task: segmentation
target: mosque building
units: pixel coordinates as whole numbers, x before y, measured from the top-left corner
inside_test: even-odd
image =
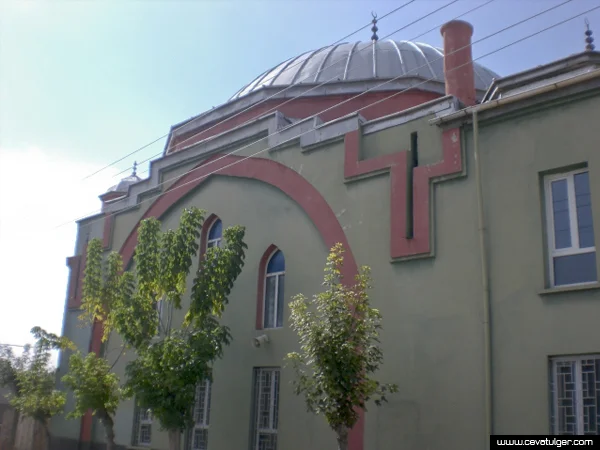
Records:
[[[227,102],[172,127],[163,156],[151,162],[149,176],[143,180],[134,173],[102,195],[102,213],[79,221],[75,255],[66,260],[71,270],[64,316],[64,334],[85,350],[100,352],[101,327],[82,327],[79,319],[87,241],[100,237],[106,250],[118,250],[128,265],[136,242],[136,228],[143,218],[158,217],[166,228],[175,228],[184,207],[198,206],[210,213],[202,233],[201,248],[219,244],[225,226],[246,226],[247,260],[234,288],[224,318],[235,338],[214,368],[214,381],[199,388],[194,426],[183,438],[184,450],[296,450],[336,448],[335,437],[322,417],[307,413],[302,397],[296,397],[290,383],[294,373],[282,363],[285,354],[298,348],[297,336],[289,326],[289,298],[299,292],[309,296],[320,291],[324,265],[330,247],[341,242],[346,249],[345,273],[351,277],[361,265],[371,266],[374,285],[370,300],[383,316],[382,344],[385,360],[377,379],[398,384],[399,390],[384,406],[363,412],[350,437],[350,450],[457,450],[486,448],[489,434],[600,434],[600,266],[594,238],[600,234],[600,57],[588,28],[585,52],[504,77],[473,61],[471,47],[472,25],[455,19],[442,26],[443,48],[410,41],[378,40],[376,19],[371,40],[328,46],[296,56],[268,70],[235,93]],[[168,449],[167,433],[131,400],[121,403],[115,418],[116,440],[122,448]],[[64,450],[103,446],[104,428],[89,414],[80,420],[54,419],[51,428],[58,447]],[[119,339],[111,336],[103,354],[114,362]],[[114,368],[121,377],[128,359],[123,357]],[[66,374],[68,361],[62,357],[58,375]],[[268,336],[259,347],[251,344],[260,336]]]

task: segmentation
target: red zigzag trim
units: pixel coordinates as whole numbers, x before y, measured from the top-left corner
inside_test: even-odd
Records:
[[[345,150],[344,175],[347,180],[377,174],[387,170],[390,174],[391,179],[390,212],[391,219],[390,230],[390,251],[392,259],[402,259],[414,257],[431,255],[432,249],[430,235],[431,231],[430,204],[430,182],[436,178],[462,173],[463,168],[459,127],[443,131],[442,137],[443,155],[443,160],[432,165],[415,167],[413,175],[413,211],[414,225],[413,238],[406,238],[406,192],[407,184],[406,180],[408,151],[403,150],[393,154],[365,160],[359,160],[360,154],[361,133],[360,129],[345,134]]]

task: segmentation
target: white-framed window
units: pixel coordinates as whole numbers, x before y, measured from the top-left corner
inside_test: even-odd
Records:
[[[135,414],[133,446],[150,446],[152,438],[152,413],[150,409],[138,407],[137,406]]]
[[[220,219],[216,219],[214,223],[210,227],[207,237],[207,249],[213,247],[221,247],[222,243],[222,223]]]
[[[254,376],[255,380],[254,395],[254,429],[253,450],[277,450],[278,409],[280,372],[279,368],[255,368]]]
[[[188,441],[188,450],[208,450],[208,432],[210,416],[211,394],[211,383],[208,379],[197,386],[193,413],[194,426],[190,431],[190,435]]]
[[[546,211],[548,228],[548,244],[550,285],[554,287],[598,282],[593,224],[591,196],[588,170],[584,169],[565,173],[547,176],[545,180]]]
[[[578,356],[558,357],[550,359],[551,372],[552,413],[551,417],[552,433],[556,435],[600,435],[600,354]]]
[[[284,296],[285,268],[285,259],[283,254],[280,250],[276,250],[270,258],[266,268],[264,292],[263,317],[263,329],[283,327]]]

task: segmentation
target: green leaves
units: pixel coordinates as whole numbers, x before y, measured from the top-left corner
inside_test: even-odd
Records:
[[[379,345],[379,331],[381,327],[381,316],[378,310],[371,308],[367,291],[371,286],[370,271],[368,267],[362,267],[353,286],[342,284],[343,246],[337,243],[332,249],[327,261],[323,285],[326,289],[309,300],[301,294],[294,297],[291,303],[291,325],[299,337],[301,351],[288,354],[286,358],[297,374],[294,384],[296,395],[304,394],[308,411],[325,416],[331,428],[342,438],[352,428],[358,419],[357,408],[365,409],[365,403],[372,399],[378,404],[386,400],[385,394],[397,391],[397,386],[382,384],[371,377],[383,362],[383,354]]]
[[[3,349],[0,353],[0,386],[11,388],[10,402],[21,414],[37,420],[44,424],[53,416],[62,411],[66,400],[66,394],[55,389],[55,372],[50,363],[52,349],[61,348],[72,348],[72,343],[66,339],[47,332],[38,327],[31,330],[36,338],[35,346],[26,346],[21,356],[17,356],[9,349]]]
[[[246,245],[244,241],[245,227],[235,226],[225,229],[223,235],[225,243],[223,247],[215,247],[209,248],[200,263],[194,282],[191,295],[190,308],[185,320],[185,324],[192,324],[197,328],[203,328],[208,320],[208,327],[212,330],[210,322],[212,316],[220,318],[228,301],[228,296],[243,267],[244,263]]]
[[[184,209],[178,229],[162,231],[160,222],[154,218],[143,220],[138,229],[138,241],[134,256],[135,268],[124,273],[120,254],[112,251],[103,262],[101,241],[93,240],[89,243],[84,283],[83,309],[87,318],[103,321],[105,327],[104,340],[114,331],[120,334],[126,344],[137,351],[137,359],[127,365],[124,391],[118,390],[118,381],[104,360],[93,355],[83,357],[77,353],[70,357],[71,371],[62,379],[75,393],[76,407],[72,415],[80,415],[90,408],[97,412],[109,426],[121,396],[135,397],[141,406],[151,409],[164,428],[171,430],[183,430],[191,419],[191,410],[197,385],[206,378],[211,378],[211,364],[222,356],[224,348],[231,340],[230,330],[219,323],[232,288],[243,267],[246,246],[244,242],[245,228],[238,226],[227,228],[223,234],[225,244],[223,248],[211,248],[202,259],[193,282],[190,305],[183,329],[171,329],[172,308],[180,309],[194,258],[198,257],[199,240],[205,212],[196,208]],[[161,324],[158,309],[159,302],[164,302],[165,324]]]
[[[157,319],[151,309],[139,304],[135,305],[133,296],[135,280],[131,273],[123,272],[123,263],[121,255],[112,251],[104,262],[102,256],[102,242],[98,239],[94,239],[89,242],[87,250],[86,267],[84,275],[82,305],[83,313],[80,318],[93,322],[97,320],[103,322],[104,328],[103,341],[107,340],[112,330],[116,329],[126,338],[132,338],[131,344],[139,344],[141,331],[147,328],[149,333],[156,330],[151,325],[156,323]]]
[[[69,373],[62,377],[62,381],[74,392],[75,408],[66,417],[75,418],[83,416],[89,408],[95,413],[103,417],[114,415],[118,406],[121,394],[118,376],[110,371],[111,369],[105,359],[91,352],[84,357],[78,352],[71,355],[69,361]]]
[[[141,406],[152,409],[154,415],[166,430],[183,430],[192,419],[190,406],[194,401],[196,386],[206,378],[210,378],[212,374],[211,367],[213,362],[222,356],[224,348],[231,340],[230,330],[219,323],[232,288],[243,267],[246,245],[244,241],[245,229],[239,225],[224,230],[224,247],[211,247],[202,258],[193,283],[189,308],[182,329],[169,330],[163,338],[154,340],[148,347],[138,349],[138,358],[127,366],[127,382],[125,386],[129,396],[135,396]],[[185,212],[178,230],[166,232],[158,239],[162,247],[159,253],[159,272],[154,276],[159,279],[154,281],[147,275],[147,286],[155,286],[155,295],[160,295],[179,308],[193,257],[199,249],[196,243],[202,216],[191,211]]]
[[[154,218],[144,220],[140,225],[138,233],[138,242],[134,256],[138,278],[138,292],[143,301],[154,303],[162,299],[173,303],[175,308],[181,308],[181,297],[185,293],[187,277],[191,269],[193,257],[197,255],[199,246],[198,241],[204,219],[205,211],[196,208],[184,209],[179,226],[176,230],[160,231],[160,221]]]
[[[176,329],[174,332],[160,341],[154,343],[127,366],[127,381],[125,388],[128,396],[135,396],[139,404],[151,409],[154,415],[160,422],[164,429],[173,430],[183,430],[191,421],[196,386],[206,378],[210,378],[212,373],[210,363],[221,354],[221,339],[218,332],[214,334],[201,331],[188,332]]]

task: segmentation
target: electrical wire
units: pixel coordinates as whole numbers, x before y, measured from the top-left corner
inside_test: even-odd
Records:
[[[425,67],[432,62],[443,60],[445,56],[441,56],[433,61],[429,61],[415,69],[412,69],[408,72],[391,79],[372,88],[368,89],[353,97],[345,100],[317,113],[309,118],[331,110],[341,105],[357,98],[373,90],[405,76],[409,73],[416,72]],[[474,42],[471,45],[481,42],[509,29],[519,25],[573,1],[574,0],[567,0],[554,6],[553,6],[525,19],[524,19]],[[265,115],[276,110],[313,90],[318,88],[326,84],[330,81],[337,78],[335,76],[334,77],[315,86],[299,95],[279,104],[262,115]],[[410,39],[411,41],[438,28],[444,24],[442,24],[415,37]],[[180,144],[189,141],[189,140],[202,134],[203,131],[184,139]],[[495,0],[491,0],[463,14],[460,17],[482,6],[484,6],[494,1]],[[159,153],[147,159],[141,162],[143,163],[163,154]],[[219,161],[220,157],[207,163],[206,165],[212,164]],[[403,27],[387,35],[384,38],[396,33],[404,28]],[[244,125],[256,119],[254,118],[238,126]],[[451,53],[455,53],[463,49],[464,47]],[[149,170],[142,172],[143,173],[149,172]],[[163,184],[169,181],[173,179],[163,182]],[[437,11],[437,10],[430,13],[431,14]],[[432,81],[432,78],[427,81]]]
[[[483,41],[499,34],[570,2],[574,0],[569,0],[542,11],[471,43],[470,45],[459,48],[449,54],[460,51],[469,46]],[[355,96],[340,102],[305,119],[313,118],[355,99],[371,91],[407,75],[403,74],[364,91]],[[474,59],[475,61],[541,33],[596,9],[600,7],[596,7],[583,13],[527,36],[506,46]],[[435,78],[431,78],[365,106],[353,112],[356,113],[377,104],[387,100],[423,84],[433,80]],[[249,147],[282,131],[283,129],[277,131],[213,160],[202,167],[215,162]],[[200,168],[196,167],[188,171],[175,177],[164,181],[153,187],[155,189],[165,184],[178,179]],[[118,211],[121,212],[137,206],[145,202],[161,196],[164,192],[150,197],[131,207]],[[97,214],[95,210],[94,212],[76,219],[76,221]],[[225,166],[204,176],[207,177],[229,166]],[[250,156],[255,156],[268,150],[268,147]],[[309,130],[294,137],[295,139],[313,130]],[[427,65],[425,64],[410,71],[417,71]],[[127,199],[120,199],[112,204],[116,204]],[[74,221],[70,221],[58,226],[57,228],[72,222]],[[241,162],[249,158],[244,158],[236,162]],[[451,70],[455,70],[463,66],[458,66]],[[442,55],[438,60],[445,58]],[[197,179],[189,181],[192,182],[197,181]],[[176,188],[185,186],[187,183]]]
[[[260,101],[245,108],[232,116],[228,117],[197,133],[183,140],[180,144],[187,142],[204,134],[226,122],[285,92],[290,89],[301,84],[305,80],[310,77],[315,77],[320,73],[333,66],[339,62],[348,59],[347,55],[336,60],[330,64],[321,68],[314,74],[310,74],[283,89]],[[444,9],[459,1],[460,0],[453,0],[448,3],[407,24],[384,36],[381,40],[385,39]],[[338,79],[337,74],[331,78],[316,85],[298,95],[293,97],[263,113],[263,115],[271,112],[284,105],[304,96],[330,82]],[[487,2],[477,6],[458,16],[453,21],[492,2],[496,0],[488,0]],[[163,150],[141,161],[138,165],[143,164],[163,154]],[[440,25],[410,39],[412,41],[438,28],[443,24]],[[256,118],[251,118],[235,127],[240,127],[252,122]],[[129,171],[130,167],[114,175],[113,178],[117,177]],[[371,49],[370,45],[358,50],[355,54]],[[327,47],[324,47],[314,52],[315,53]],[[189,122],[185,124],[181,125],[178,129],[184,126]],[[142,172],[147,173],[149,169]]]
[[[135,208],[144,203],[155,199],[167,193],[180,188],[204,178],[211,176],[220,171],[269,150],[269,148],[266,148],[218,169],[207,174],[191,180],[183,184],[153,196],[151,196],[134,205],[108,214],[112,215],[126,211]],[[600,9],[600,5],[568,18],[503,46],[472,60],[475,61],[481,59],[503,50],[540,34],[598,9]],[[415,88],[434,79],[430,78],[408,88],[397,92],[377,101],[356,110],[354,114]],[[535,17],[539,16],[542,12],[507,27],[499,31],[485,37],[473,43],[477,43],[496,35]],[[223,158],[239,151],[282,131],[283,130],[279,130],[273,133],[223,156],[219,159]],[[314,130],[311,129],[297,135],[285,142],[297,139],[301,136]],[[196,170],[200,167],[197,167],[172,179],[179,179],[183,176]],[[467,62],[450,70],[456,70],[472,62]],[[58,228],[74,221],[70,221],[58,226]],[[90,224],[97,222],[105,217],[90,222]],[[380,84],[383,85],[393,81],[393,79]],[[168,180],[154,187],[153,189],[171,180]],[[338,106],[345,102],[341,102],[328,109]],[[455,50],[455,52],[462,50],[465,47]],[[315,117],[322,112],[310,117]],[[358,95],[363,95],[366,91]]]
[[[349,59],[347,55],[336,60],[327,66],[321,68],[314,74],[310,74],[305,77],[264,99],[257,103],[253,104],[233,115],[185,139],[182,143],[202,135],[220,125],[269,100],[294,87],[299,85],[305,80],[310,77],[317,77],[317,75],[341,61]],[[381,38],[381,40],[385,39],[444,9],[459,1],[460,0],[453,0],[448,3],[426,14]],[[263,115],[267,114],[279,108],[284,105],[304,96],[316,89],[332,81],[338,80],[338,76],[336,75],[331,78],[303,92],[303,93],[291,98],[263,113]],[[496,0],[488,0],[488,2],[477,6],[457,17],[461,17]],[[147,162],[163,154],[162,151],[141,161],[140,164]],[[409,42],[432,31],[440,26],[431,29],[409,40]],[[256,118],[251,118],[235,127],[240,127],[252,122]],[[372,48],[369,45],[357,51],[353,55]],[[128,168],[112,176],[117,177],[130,170]],[[324,47],[318,50],[319,51],[328,47]],[[142,172],[147,173],[149,169]]]
[[[83,178],[82,181],[88,179],[114,165],[141,151],[159,141],[167,137],[172,133],[176,131],[180,128],[186,125],[189,121],[185,121],[182,125],[147,144],[101,168]],[[394,9],[377,19],[379,21],[397,12],[407,6],[415,2],[417,0],[411,0]],[[369,23],[329,45],[332,46],[337,44],[370,26],[372,22]],[[297,62],[265,80],[265,81],[270,80],[278,76],[303,62],[303,60]],[[266,72],[264,72],[254,79],[253,82],[260,78]],[[229,120],[244,112],[245,110],[227,119]],[[270,99],[269,98],[262,100],[259,104]],[[293,59],[297,59],[301,56],[294,57]],[[319,51],[327,47],[322,47]],[[122,174],[122,172],[114,176]],[[192,118],[188,120],[194,120]]]

